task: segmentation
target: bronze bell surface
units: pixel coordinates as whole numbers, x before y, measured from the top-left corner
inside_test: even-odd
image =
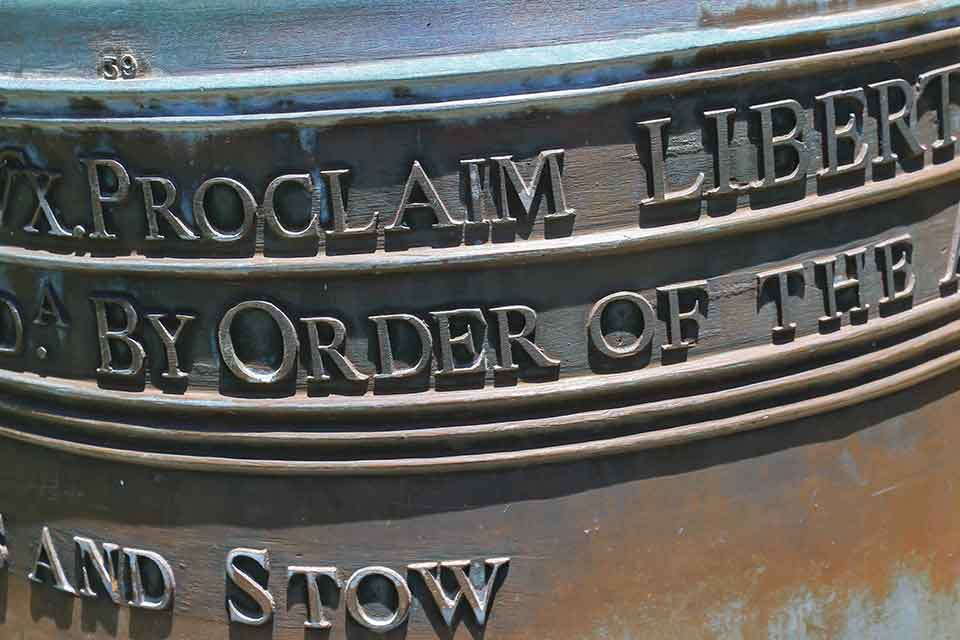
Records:
[[[0,640],[625,639],[936,639],[960,637],[960,430],[954,420],[960,409],[960,0],[601,0],[561,3],[532,0],[67,1],[11,0],[0,12]]]

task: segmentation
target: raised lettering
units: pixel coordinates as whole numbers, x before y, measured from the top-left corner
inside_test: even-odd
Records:
[[[683,329],[685,323],[694,327],[694,336],[698,335],[700,323],[705,319],[701,312],[700,299],[706,299],[706,281],[700,280],[680,283],[657,288],[658,293],[666,298],[666,307],[668,319],[668,342],[661,347],[664,352],[689,349],[697,344],[697,337],[685,338]],[[686,310],[681,310],[680,293],[691,294],[693,297],[692,306]]]
[[[20,173],[27,177],[32,188],[37,202],[32,218],[23,228],[25,232],[35,234],[40,233],[37,224],[42,213],[49,227],[48,235],[60,237],[82,236],[85,231],[82,226],[76,226],[72,234],[64,228],[57,217],[47,196],[55,182],[60,179],[62,174],[29,170],[24,170]]]
[[[338,170],[320,171],[321,175],[325,177],[329,186],[331,207],[333,216],[333,230],[324,232],[329,236],[370,234],[376,232],[380,214],[379,211],[374,211],[369,222],[361,227],[352,228],[348,226],[349,213],[347,211],[347,191],[341,182],[341,178],[349,175],[349,170],[342,169]]]
[[[301,322],[306,323],[310,350],[311,373],[307,378],[307,382],[325,382],[331,379],[330,375],[326,373],[323,360],[325,355],[346,379],[353,382],[361,382],[367,380],[368,376],[360,372],[353,363],[341,353],[346,337],[346,328],[342,321],[331,317],[301,318]],[[328,344],[320,344],[319,329],[321,323],[331,330],[332,336]]]
[[[646,205],[675,201],[680,201],[698,198],[701,194],[704,175],[701,171],[690,186],[670,192],[666,171],[665,149],[663,128],[671,122],[670,117],[645,121],[637,122],[636,126],[642,129],[646,134],[649,143],[648,150],[649,154],[648,159],[644,161],[644,167],[646,171],[648,197],[641,200],[641,204]],[[647,157],[638,147],[638,152],[641,158]]]
[[[814,260],[815,277],[822,290],[825,314],[818,319],[821,324],[833,323],[840,319],[844,311],[839,305],[838,293],[848,290],[852,291],[854,304],[845,311],[853,313],[867,313],[870,304],[860,304],[860,275],[865,267],[867,249],[862,247],[835,256]]]
[[[160,611],[170,608],[173,602],[176,588],[174,576],[171,566],[163,557],[152,551],[129,548],[123,548],[130,575],[130,597],[127,602],[130,607],[154,611]],[[145,584],[156,586],[156,581],[144,581],[144,574],[147,565],[152,565],[154,574],[159,576],[159,593],[150,593]]]
[[[267,384],[276,382],[285,378],[295,369],[299,347],[299,342],[295,327],[289,318],[275,305],[266,301],[245,301],[234,306],[225,313],[220,322],[218,333],[220,351],[223,361],[231,372],[244,382],[256,384]],[[248,310],[259,310],[269,315],[280,331],[283,352],[280,364],[275,369],[267,370],[252,367],[242,361],[236,353],[231,331],[233,321],[240,312]]]
[[[705,117],[713,120],[716,134],[715,175],[715,187],[704,193],[709,196],[723,196],[747,189],[750,184],[737,182],[733,176],[734,153],[730,146],[730,142],[732,134],[732,122],[737,110],[733,108],[723,109],[703,112]]]
[[[867,85],[877,92],[880,113],[878,119],[879,154],[872,160],[876,164],[883,164],[898,160],[898,154],[894,152],[892,135],[895,128],[907,148],[910,157],[923,154],[924,147],[919,142],[911,125],[911,115],[914,109],[913,88],[909,83],[901,78]],[[890,112],[891,92],[899,92],[903,105],[899,110],[893,113]]]
[[[819,171],[818,175],[826,177],[839,175],[860,169],[866,166],[869,144],[863,141],[863,135],[858,126],[858,117],[852,113],[844,125],[837,125],[836,103],[841,100],[857,102],[861,121],[866,108],[866,98],[862,88],[846,90],[835,91],[816,97],[823,104],[825,121],[824,142],[826,153],[826,161],[823,169]],[[852,147],[852,161],[843,165],[839,161],[839,143],[840,139],[849,140]]]
[[[793,339],[797,325],[793,320],[793,309],[790,292],[790,281],[796,282],[802,288],[805,282],[804,273],[805,266],[801,265],[793,265],[757,274],[758,307],[762,305],[763,294],[768,282],[772,281],[776,283],[771,297],[776,306],[777,318],[777,324],[773,326],[772,331],[775,338]]]
[[[479,626],[485,625],[492,601],[499,570],[509,563],[509,558],[491,558],[480,562],[472,562],[468,560],[449,561],[440,563],[418,563],[409,565],[409,569],[416,572],[421,576],[438,608],[447,627],[452,627],[455,614],[460,601],[465,597]],[[451,597],[441,583],[441,574],[443,570],[451,571],[459,587]],[[469,578],[464,571],[468,566],[470,573]]]
[[[452,218],[445,205],[440,198],[433,184],[418,161],[414,161],[403,191],[400,203],[392,222],[385,227],[385,231],[409,231],[410,227],[406,224],[405,219],[406,212],[411,209],[428,208],[432,210],[436,218],[435,228],[444,228],[462,225],[463,221]],[[415,188],[419,188],[426,199],[425,201],[411,201]]]
[[[938,107],[940,137],[933,142],[933,148],[938,149],[955,143],[957,139],[954,133],[953,124],[950,106],[951,102],[951,96],[950,79],[953,74],[960,72],[960,63],[937,69],[921,74],[918,79],[916,94],[917,102],[924,92],[935,80],[939,79],[940,97],[940,103]]]
[[[307,609],[307,618],[304,624],[304,628],[315,629],[330,629],[333,625],[324,612],[324,608],[321,596],[319,583],[321,578],[331,582],[337,590],[343,587],[342,582],[339,578],[336,567],[317,567],[289,566],[288,571],[288,582],[297,577],[303,577],[305,582]]]
[[[88,236],[92,239],[115,239],[116,235],[111,233],[107,230],[104,218],[103,205],[123,202],[129,196],[130,181],[129,174],[120,162],[112,159],[83,159],[79,162],[86,167],[88,184],[90,192],[91,205],[94,227],[94,231]],[[116,182],[116,189],[111,193],[105,196],[100,180],[100,169],[106,169],[112,173]]]
[[[514,362],[512,346],[519,346],[533,362],[538,367],[555,367],[561,365],[561,361],[550,357],[529,337],[535,332],[537,325],[537,313],[529,307],[520,305],[493,308],[489,310],[497,316],[498,339],[500,350],[500,364],[494,366],[494,371],[508,371],[520,369]],[[515,333],[511,333],[509,321],[511,315],[519,315],[522,321],[519,331]]]
[[[94,598],[100,597],[98,593],[93,587],[91,581],[91,570],[96,577],[101,588],[114,603],[119,605],[124,601],[120,581],[120,547],[111,543],[104,543],[101,550],[93,540],[85,537],[75,536],[74,541],[76,549],[77,571],[80,586],[79,593],[83,597]]]
[[[381,367],[381,372],[375,375],[375,379],[396,379],[412,377],[428,369],[431,362],[433,343],[429,329],[425,323],[415,316],[407,314],[391,314],[369,317],[376,327]],[[389,330],[390,321],[399,322],[404,322],[413,328],[418,338],[420,347],[420,355],[418,361],[414,364],[405,368],[398,369],[395,362],[392,342]]]
[[[395,571],[387,567],[371,566],[356,571],[347,581],[345,589],[345,598],[348,611],[357,622],[371,630],[381,633],[397,628],[404,622],[408,615],[412,596],[408,586],[401,576]],[[372,616],[359,600],[359,589],[362,582],[371,576],[378,576],[386,579],[395,588],[397,599],[396,607],[389,617]]]
[[[878,300],[881,311],[887,309],[891,305],[905,300],[911,297],[915,288],[916,280],[912,264],[912,254],[913,248],[912,239],[908,233],[900,236],[875,244],[876,257],[882,276],[884,295]]]
[[[230,242],[239,240],[245,237],[254,225],[256,213],[258,209],[255,198],[243,184],[231,178],[223,177],[216,177],[204,181],[197,189],[193,198],[193,212],[196,223],[200,230],[202,237],[218,242]],[[233,190],[240,202],[243,215],[242,221],[235,231],[227,232],[214,227],[208,219],[205,202],[205,198],[208,190],[217,185],[225,186]]]
[[[44,280],[44,284],[40,287],[39,298],[37,305],[38,310],[33,320],[33,325],[44,326],[50,325],[52,321],[58,327],[63,328],[67,328],[69,324],[66,311],[50,280]]]
[[[942,292],[946,293],[948,288],[957,286],[958,279],[960,279],[960,205],[958,203],[946,269],[944,276],[939,282]]]
[[[228,594],[227,601],[228,611],[230,621],[250,626],[262,626],[272,619],[275,608],[275,602],[273,597],[267,589],[269,580],[270,564],[268,549],[256,549],[238,548],[230,551],[226,559],[226,574],[229,581],[252,599],[258,608],[257,612],[251,613],[243,611]],[[252,561],[266,574],[262,584],[237,565],[239,560]]]
[[[57,590],[72,595],[77,596],[76,589],[69,583],[53,541],[48,526],[43,526],[32,570],[28,575],[28,579],[39,584],[50,584]],[[52,580],[52,584],[48,581]]]
[[[515,220],[509,216],[509,209],[502,209],[498,212],[496,206],[492,212],[489,207],[490,199],[490,194],[488,190],[487,175],[487,161],[481,157],[472,159],[461,160],[460,165],[466,171],[465,180],[466,191],[468,198],[468,211],[470,215],[465,224],[499,224],[510,223]]]
[[[301,230],[291,230],[284,226],[280,220],[276,211],[274,203],[276,192],[284,183],[291,183],[298,184],[311,195],[311,204],[313,200],[314,183],[312,177],[308,174],[291,174],[278,177],[270,182],[265,192],[262,208],[263,215],[268,225],[278,236],[288,239],[294,239],[317,235],[319,227],[319,212],[316,207],[312,207],[310,221]]]
[[[115,376],[126,377],[136,376],[141,372],[146,354],[142,344],[131,336],[138,326],[138,315],[134,307],[128,300],[118,297],[95,296],[90,298],[94,306],[97,325],[100,354],[100,365],[97,369],[97,373]],[[127,347],[130,355],[130,362],[128,367],[118,369],[113,366],[113,355],[109,341],[116,341]],[[111,329],[107,313],[107,305],[117,306],[122,312],[124,317],[123,329]]]
[[[7,534],[2,513],[0,516],[0,570],[5,570],[9,568],[9,554]]]
[[[175,184],[169,179],[161,177],[144,177],[134,179],[141,186],[148,229],[146,240],[154,241],[165,239],[159,231],[157,214],[161,215],[181,240],[196,240],[200,237],[184,222],[172,212],[171,207],[176,203],[177,191]],[[162,188],[164,195],[163,203],[157,204],[155,200],[154,186]]]
[[[795,100],[789,99],[751,106],[750,110],[758,113],[760,117],[761,133],[761,155],[762,177],[750,184],[755,188],[778,186],[805,178],[808,159],[806,145],[802,137],[806,120],[802,106]],[[776,169],[775,149],[781,146],[786,146],[792,149],[796,156],[796,164],[791,172],[783,176],[777,176]],[[785,110],[791,113],[795,124],[787,133],[775,135],[773,128],[773,114],[774,110]]]
[[[652,307],[642,295],[632,292],[619,292],[604,297],[593,306],[588,315],[587,326],[591,342],[596,349],[606,356],[616,359],[630,357],[639,353],[651,343],[654,333],[654,312]],[[604,313],[609,305],[620,302],[630,304],[640,311],[641,316],[642,328],[638,336],[631,342],[624,344],[622,339],[618,339],[616,344],[612,343],[604,333],[603,324]]]
[[[0,343],[0,355],[20,355],[23,350],[24,334],[22,316],[18,305],[16,301],[10,294],[4,293],[0,293],[0,305],[2,305],[7,317],[9,318],[9,322],[4,322],[3,325],[8,325],[12,332],[12,340],[6,343]]]
[[[441,368],[436,375],[453,375],[474,373],[486,369],[484,347],[485,341],[481,339],[480,350],[476,348],[473,326],[479,325],[482,339],[486,332],[486,322],[480,309],[458,309],[450,311],[431,312],[431,316],[437,321],[440,338],[439,342],[441,357]],[[451,337],[451,319],[458,316],[465,317],[465,331],[455,337]],[[462,348],[467,354],[470,359],[469,363],[458,367],[453,349],[456,346]]]
[[[499,180],[498,201],[501,218],[514,217],[509,215],[510,207],[507,186],[510,185],[514,194],[520,201],[523,213],[526,217],[533,216],[537,193],[548,193],[548,212],[545,217],[554,218],[568,217],[575,214],[575,210],[568,207],[563,189],[561,164],[564,156],[564,149],[555,149],[539,152],[529,183],[523,179],[517,166],[510,155],[494,156],[489,159],[497,166]],[[544,189],[543,182],[549,180],[550,190]]]
[[[180,380],[188,378],[188,374],[179,369],[179,361],[176,344],[181,334],[188,323],[195,319],[195,315],[177,314],[173,317],[178,321],[176,330],[171,334],[162,321],[164,314],[146,314],[147,318],[163,343],[167,361],[167,371],[161,373],[162,378]]]
[[[13,149],[4,149],[0,151],[0,168],[3,174],[3,195],[0,201],[0,225],[3,225],[6,218],[6,213],[10,210],[11,199],[17,177],[23,175],[23,169],[26,164],[23,155],[20,151]]]

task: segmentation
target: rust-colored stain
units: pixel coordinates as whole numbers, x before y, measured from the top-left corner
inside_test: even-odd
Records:
[[[564,629],[564,638],[838,638],[871,622],[850,617],[870,613],[869,604],[891,599],[901,577],[919,584],[928,606],[939,594],[954,604],[960,570],[956,545],[960,516],[957,511],[957,467],[954,454],[959,438],[954,427],[958,392],[908,415],[901,415],[843,437],[778,451],[750,463],[730,462],[681,475],[643,480],[606,501],[603,517],[574,541],[566,561],[567,577],[538,599],[538,614],[522,637],[558,637],[535,633],[536,629]],[[857,410],[819,419],[862,421],[867,412]],[[805,429],[814,426],[809,420],[784,428]]]

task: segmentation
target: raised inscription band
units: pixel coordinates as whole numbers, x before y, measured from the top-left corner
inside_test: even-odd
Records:
[[[702,137],[676,131],[689,109],[678,101],[672,118],[656,119],[646,102],[628,103],[604,117],[640,110],[625,142],[541,150],[525,163],[511,154],[477,153],[446,176],[417,159],[399,186],[400,205],[394,213],[376,212],[364,222],[350,221],[381,188],[360,181],[362,166],[274,176],[262,194],[247,178],[205,177],[176,204],[183,180],[141,175],[121,153],[129,133],[117,133],[115,154],[75,152],[75,170],[41,168],[15,144],[4,150],[3,193],[5,339],[2,354],[13,372],[0,378],[11,394],[6,435],[118,460],[142,447],[153,464],[278,472],[420,470],[567,458],[576,452],[614,451],[630,430],[649,430],[659,402],[675,413],[711,412],[738,397],[725,381],[731,364],[772,375],[743,387],[782,385],[778,372],[807,348],[859,356],[858,337],[922,322],[952,296],[957,250],[951,80],[959,68],[949,63],[956,50],[949,28],[842,55],[871,64],[877,48],[902,51],[916,70],[900,69],[911,82],[865,66],[864,88],[834,89],[815,78],[791,97],[742,109],[700,109],[696,81],[676,98],[701,111]],[[627,187],[633,197],[582,203],[589,175],[602,190]],[[697,395],[672,401],[657,391],[682,383],[703,388]],[[839,52],[796,58],[794,75],[838,56]],[[714,169],[697,173],[680,189],[675,175],[712,158]],[[756,72],[751,66],[710,73],[730,84]],[[791,251],[776,239],[786,228],[807,241]],[[49,408],[16,409],[24,396],[49,403]],[[202,298],[183,297],[184,286],[208,289]],[[251,456],[247,448],[274,447],[270,457]],[[77,199],[66,200],[72,177],[80,180]],[[136,447],[108,446],[102,438],[118,437]],[[216,445],[219,455],[196,455],[192,449]],[[297,212],[298,199],[312,210],[312,219]],[[680,155],[668,163],[660,148],[672,149]],[[525,448],[515,449],[511,437],[526,438]],[[144,241],[131,236],[145,222]],[[612,158],[625,147],[636,155]],[[57,139],[44,139],[53,156]],[[86,200],[91,219],[80,219]]]

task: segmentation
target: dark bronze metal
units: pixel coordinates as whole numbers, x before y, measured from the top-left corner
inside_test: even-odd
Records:
[[[666,638],[951,638],[960,618],[957,429],[960,322],[960,3],[955,0],[645,2],[373,1],[50,3],[20,0],[0,10],[0,638],[175,640],[342,638],[479,639]]]

